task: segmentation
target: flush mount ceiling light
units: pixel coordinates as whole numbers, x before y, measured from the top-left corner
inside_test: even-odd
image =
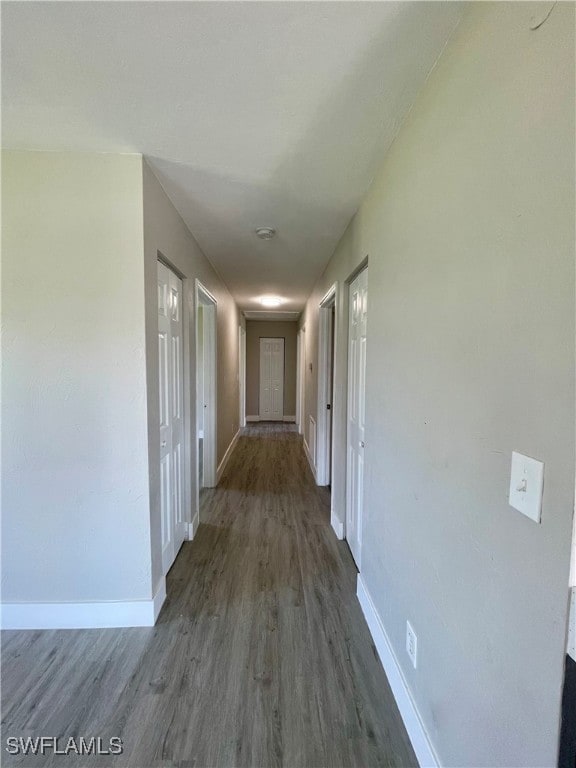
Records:
[[[275,236],[276,232],[275,228],[269,227],[260,227],[255,230],[256,235],[261,239],[266,240],[270,240]]]
[[[279,307],[282,303],[282,299],[278,297],[274,296],[262,296],[259,300],[262,305],[266,307]]]

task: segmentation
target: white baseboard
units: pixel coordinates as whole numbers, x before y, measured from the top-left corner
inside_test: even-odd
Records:
[[[331,516],[331,526],[335,532],[336,536],[339,540],[344,540],[344,528],[343,524],[336,516],[332,511]]]
[[[304,450],[310,466],[315,482],[316,480],[316,469],[307,443],[305,439],[303,441]]]
[[[157,586],[153,599],[153,615],[154,619],[152,626],[155,624],[165,600],[167,595],[166,588],[166,580],[165,576],[162,576]]]
[[[259,422],[261,419],[259,415],[246,415],[246,422]],[[296,415],[289,415],[287,416],[283,416],[282,420],[283,422],[296,423]]]
[[[440,763],[423,724],[403,674],[379,616],[360,573],[357,584],[357,595],[381,661],[418,761],[421,768],[438,768]]]
[[[192,541],[198,529],[199,525],[199,510],[194,515],[192,522],[188,522],[186,525],[186,538],[188,541]]]
[[[240,430],[238,430],[232,439],[227,449],[225,454],[220,463],[217,469],[216,485],[219,483],[224,472],[227,464],[237,443],[240,434]]]
[[[79,603],[5,603],[0,606],[1,620],[1,627],[6,630],[59,629],[115,628],[154,626],[166,597],[166,578],[162,577],[153,598],[149,600],[95,602]]]
[[[187,523],[187,538],[190,542],[194,537],[198,529],[199,525],[199,510],[194,515],[192,522]]]

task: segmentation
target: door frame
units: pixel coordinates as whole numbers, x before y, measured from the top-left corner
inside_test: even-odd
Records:
[[[298,433],[304,435],[305,401],[305,377],[306,351],[305,344],[306,340],[305,331],[305,325],[298,330],[297,337],[297,377],[296,400],[296,420]]]
[[[204,460],[203,465],[204,482],[203,487],[215,487],[217,483],[217,447],[216,443],[217,407],[217,300],[196,277],[194,294],[195,338],[195,371],[198,370],[199,333],[197,319],[198,307],[202,306],[204,310],[203,323],[203,348],[205,357],[208,362],[204,372],[204,389],[206,404],[206,412],[204,416],[203,443]],[[196,416],[194,423],[196,483],[195,513],[199,515],[200,507],[199,501],[200,497],[198,436],[198,420]],[[194,402],[196,405],[198,396],[197,376],[195,376],[194,387]]]
[[[319,486],[329,485],[331,480],[330,475],[331,458],[334,467],[333,442],[333,431],[334,413],[333,406],[335,355],[332,356],[333,343],[335,348],[338,324],[334,323],[334,339],[332,329],[332,314],[336,307],[337,297],[337,283],[334,283],[322,299],[319,305],[318,360],[318,381],[316,463],[316,481]],[[332,417],[332,428],[329,429],[328,410],[330,404]]]
[[[246,426],[246,330],[241,324],[239,327],[239,382],[239,428],[242,428]]]

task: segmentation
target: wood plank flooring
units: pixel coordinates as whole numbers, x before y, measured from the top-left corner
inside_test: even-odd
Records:
[[[202,522],[194,541],[185,543],[168,577],[168,598],[154,629],[3,632],[2,749],[4,766],[111,766],[203,768],[221,767],[272,768],[276,766],[321,768],[417,765],[355,595],[356,571],[346,544],[337,541],[329,525],[329,494],[315,485],[293,425],[261,424],[244,429],[220,486],[203,494]],[[9,756],[5,750],[7,736],[122,737],[125,751],[121,756]]]

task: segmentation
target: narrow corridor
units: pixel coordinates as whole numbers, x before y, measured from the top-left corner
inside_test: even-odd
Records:
[[[117,757],[4,757],[4,765],[34,765],[196,766],[297,767],[408,766],[417,765],[355,595],[356,571],[346,544],[337,540],[329,525],[329,493],[315,485],[294,425],[261,424],[245,428],[218,489],[203,492],[203,521],[193,542],[185,542],[168,578],[168,597],[155,628],[145,629],[5,632],[3,639],[3,691],[4,737],[33,735],[121,737],[125,753]]]

